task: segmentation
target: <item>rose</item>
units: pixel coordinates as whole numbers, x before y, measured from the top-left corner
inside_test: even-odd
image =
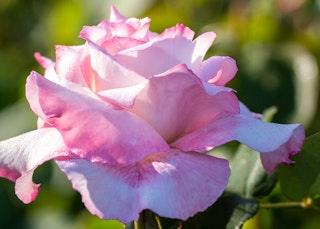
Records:
[[[149,31],[149,19],[126,19],[112,7],[110,21],[103,21],[97,26],[84,27],[79,36],[87,41],[82,46],[57,46],[55,63],[37,53],[35,57],[45,69],[45,79],[34,71],[28,76],[26,87],[26,95],[32,110],[39,116],[38,129],[20,136],[0,142],[0,175],[15,182],[16,195],[25,203],[33,201],[38,193],[39,185],[32,183],[32,172],[45,161],[53,159],[72,182],[73,188],[81,193],[84,204],[91,213],[105,219],[117,219],[125,223],[137,219],[142,209],[149,209],[165,217],[185,219],[213,204],[226,187],[230,171],[226,160],[203,154],[208,150],[235,139],[261,153],[261,160],[266,171],[271,172],[279,163],[290,163],[290,156],[299,152],[304,138],[303,126],[297,124],[283,125],[263,122],[253,115],[237,99],[232,89],[224,85],[233,78],[237,70],[235,62],[232,58],[216,56],[203,60],[205,54],[215,38],[215,33],[206,33],[193,40],[194,32],[181,24],[168,29],[159,35]]]

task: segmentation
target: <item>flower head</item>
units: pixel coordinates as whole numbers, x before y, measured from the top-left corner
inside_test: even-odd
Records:
[[[232,58],[223,56],[214,56],[204,61],[204,55],[215,39],[215,34],[211,32],[205,33],[194,39],[194,32],[180,23],[158,35],[149,30],[150,19],[126,19],[112,6],[110,21],[105,20],[96,26],[85,26],[79,36],[85,40],[85,44],[78,46],[56,46],[56,60],[52,61],[36,52],[35,57],[45,69],[45,78],[33,71],[28,77],[26,87],[26,96],[33,112],[39,117],[37,130],[0,142],[0,175],[15,182],[16,195],[25,203],[33,201],[38,193],[39,186],[32,182],[33,171],[45,161],[53,159],[72,182],[73,188],[81,193],[84,204],[91,213],[105,219],[117,219],[123,222],[137,220],[142,209],[149,209],[165,217],[185,219],[213,204],[225,189],[230,174],[228,161],[205,154],[210,149],[233,140],[243,143],[261,153],[261,159],[266,171],[271,172],[279,163],[290,163],[290,156],[299,152],[304,138],[303,126],[297,124],[285,125],[262,122],[250,113],[238,100],[233,90],[225,86],[235,75],[237,71],[236,63]]]

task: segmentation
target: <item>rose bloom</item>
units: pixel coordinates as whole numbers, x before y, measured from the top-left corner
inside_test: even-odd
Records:
[[[35,200],[39,190],[39,185],[33,183],[32,176],[35,169],[44,162],[53,159],[71,182],[74,189],[80,192],[86,208],[93,214],[105,219],[116,219],[125,223],[138,219],[140,211],[148,208],[163,217],[186,219],[213,204],[225,189],[230,173],[228,161],[205,154],[209,150],[224,143],[235,140],[245,144],[260,153],[262,163],[266,171],[271,172],[279,163],[291,163],[290,156],[299,152],[304,138],[304,128],[298,124],[285,125],[262,122],[239,102],[233,90],[225,86],[235,75],[237,71],[236,63],[231,57],[215,56],[203,61],[205,53],[215,40],[214,32],[207,32],[193,39],[194,32],[183,25],[179,24],[164,31],[161,35],[149,31],[150,18],[137,19],[124,17],[112,6],[110,21],[105,20],[96,26],[85,26],[79,35],[87,42],[79,46],[56,46],[56,62],[52,61],[36,53],[35,57],[45,69],[45,78],[34,71],[28,76],[26,86],[26,96],[33,112],[39,117],[38,129],[10,139],[0,142],[0,175],[15,182],[15,193],[25,204]]]

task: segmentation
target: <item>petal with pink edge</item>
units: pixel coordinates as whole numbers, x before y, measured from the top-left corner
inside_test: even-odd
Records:
[[[100,91],[98,94],[100,97],[102,99],[120,106],[128,108],[132,108],[134,104],[136,97],[145,87],[147,83],[147,81],[144,82],[134,86],[122,88],[108,89],[110,90]]]
[[[282,163],[290,163],[289,157],[299,152],[304,139],[304,128],[298,124],[290,124],[286,125],[282,124],[269,123],[259,120],[246,111],[248,110],[241,105],[241,113],[222,117],[203,127],[179,139],[171,144],[172,147],[175,147],[183,151],[199,150],[203,152],[230,141],[236,140],[261,153],[261,157],[264,168],[269,173],[278,165]]]
[[[195,72],[199,77],[202,81],[206,82],[220,86],[223,86],[227,84],[235,75],[238,69],[235,60],[229,57],[225,56],[215,56],[210,58],[202,63],[200,68]]]
[[[65,146],[61,136],[59,132],[52,128],[45,128],[38,130],[32,131],[10,139],[0,142],[0,176],[16,182],[15,188],[17,196],[25,203],[31,203],[36,197],[39,190],[39,185],[32,182],[32,176],[35,169],[43,163],[57,156],[68,156],[68,151]]]
[[[54,82],[58,82],[60,78],[57,74],[54,68],[55,64],[55,62],[48,58],[43,56],[38,52],[37,51],[34,55],[34,56],[37,61],[45,70],[44,76],[48,79],[49,79]]]
[[[96,92],[109,89],[125,87],[133,86],[142,82],[146,79],[138,74],[128,69],[120,64],[110,56],[111,55],[100,47],[93,43],[88,41],[87,43],[85,52],[82,60],[81,61],[81,68],[85,78],[86,83],[90,89]]]
[[[110,10],[110,18],[109,16],[110,22],[121,22],[126,20],[126,17],[125,17],[121,14],[120,13],[115,7],[116,6],[111,5]]]
[[[147,37],[148,25],[143,30],[145,31],[140,31],[139,28],[135,28],[131,25],[126,23],[111,23],[107,21],[103,21],[97,26],[85,26],[80,33],[80,37],[88,41],[95,43],[105,49],[109,53],[114,55],[123,50],[142,44]],[[139,36],[143,36],[140,38]]]
[[[208,207],[213,204],[222,193],[226,186],[230,172],[227,160],[216,158],[211,156],[193,152],[189,153],[184,153],[177,150],[173,150],[169,153],[156,153],[135,164],[125,167],[112,166],[107,164],[91,163],[85,160],[80,159],[60,161],[56,160],[57,164],[67,175],[73,184],[73,188],[77,190],[81,193],[83,202],[90,212],[104,219],[117,219],[124,223],[127,223],[133,220],[137,220],[141,211],[145,209],[149,209],[164,217],[177,218],[184,220],[198,212],[203,211]]]
[[[236,97],[232,91],[223,87],[217,87],[212,85],[208,89],[204,87],[201,81],[184,65],[178,65],[162,74],[152,77],[146,86],[137,96],[132,111],[152,125],[163,138],[169,143],[184,135],[204,126],[212,121],[219,115],[227,113],[239,113],[239,103]],[[207,94],[209,90],[211,94]]]
[[[51,82],[42,77],[38,74],[34,72],[27,78],[26,95],[32,109],[42,120],[58,129],[62,136],[66,145],[76,154],[79,156],[95,162],[104,162],[116,164],[126,164],[133,163],[140,160],[151,153],[169,150],[169,146],[153,128],[143,120],[121,108],[83,94],[78,93]]]
[[[128,49],[118,53],[115,57],[121,64],[129,68],[146,77],[162,73],[176,65],[181,64],[185,64],[192,70],[196,71],[198,68],[207,50],[211,45],[215,37],[215,33],[207,33],[203,34],[193,41],[194,32],[187,27],[180,24],[166,30],[159,36],[147,43],[135,47],[131,49]],[[141,63],[145,63],[142,66]]]
[[[55,69],[60,78],[66,80],[70,81],[79,85],[80,86],[87,87],[87,82],[86,84],[79,62],[80,64],[85,45],[80,45],[82,46],[57,46],[55,47],[56,55],[56,62]]]

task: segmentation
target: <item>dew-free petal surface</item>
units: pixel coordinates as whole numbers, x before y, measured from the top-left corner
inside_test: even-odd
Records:
[[[135,164],[125,167],[112,166],[107,164],[91,163],[82,159],[75,159],[63,161],[58,160],[56,161],[62,171],[64,171],[73,184],[73,188],[80,192],[84,203],[91,213],[105,219],[116,219],[122,222],[127,223],[133,220],[137,220],[140,212],[144,209],[150,209],[155,212],[164,217],[186,219],[199,211],[203,211],[213,203],[222,193],[227,183],[230,172],[227,160],[215,158],[211,156],[193,152],[189,153],[184,153],[177,150],[173,150],[169,153],[156,153]]]
[[[137,97],[132,111],[152,125],[163,138],[169,143],[177,138],[204,126],[209,123],[219,115],[227,113],[237,113],[239,110],[239,104],[237,99],[232,91],[222,87],[217,87],[211,88],[210,95],[199,79],[184,65],[178,65],[162,74],[151,78],[146,86]]]
[[[106,162],[116,164],[129,164],[140,160],[151,153],[170,150],[167,144],[156,131],[143,120],[131,113],[121,108],[92,97],[73,91],[47,80],[37,73],[32,72],[27,81],[26,90],[27,97],[32,109],[42,120],[56,128],[61,134],[65,143],[73,152],[79,156],[95,162]]]
[[[184,151],[198,150],[203,152],[215,147],[234,140],[238,141],[261,153],[262,162],[267,172],[271,172],[276,166],[282,163],[290,163],[289,157],[299,152],[304,139],[304,128],[298,124],[283,124],[269,123],[259,120],[248,112],[247,109],[241,106],[241,114],[231,114],[216,120],[202,128],[195,131],[179,139],[170,145]]]
[[[15,188],[17,196],[25,203],[31,203],[36,197],[39,190],[39,185],[33,183],[32,176],[35,169],[44,162],[58,156],[64,156],[69,155],[67,148],[66,148],[59,132],[53,128],[45,128],[26,133],[0,142],[0,176],[16,182]]]

